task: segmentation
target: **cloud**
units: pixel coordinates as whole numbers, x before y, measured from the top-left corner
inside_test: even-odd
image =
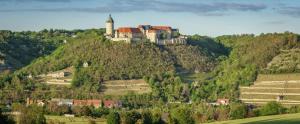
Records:
[[[0,0],[0,2],[50,2],[48,3],[55,2],[65,2],[63,3],[67,2],[71,2],[73,0]]]
[[[287,23],[285,21],[281,20],[275,20],[273,21],[267,21],[262,24],[278,25],[281,25]]]
[[[53,7],[49,8],[40,8],[18,9],[0,9],[0,12],[8,12],[29,11],[52,12],[67,12],[72,11],[79,12],[102,13],[116,13],[129,12],[144,11],[167,12],[182,12],[193,13],[198,15],[215,16],[227,15],[229,11],[261,11],[267,8],[267,6],[263,4],[251,3],[246,3],[216,2],[205,3],[200,1],[192,3],[184,2],[186,3],[180,2],[165,1],[153,0],[113,0],[109,2],[103,2],[103,4],[97,7],[91,8],[82,7],[76,8],[57,8]],[[34,0],[30,1],[41,1],[45,2],[52,1],[53,3],[53,0]],[[61,0],[67,2],[72,0]],[[14,0],[17,1],[26,1],[24,0]],[[54,0],[55,2],[60,0]]]
[[[300,17],[300,7],[298,6],[284,6],[280,8],[277,10],[280,14],[288,15],[294,17]]]

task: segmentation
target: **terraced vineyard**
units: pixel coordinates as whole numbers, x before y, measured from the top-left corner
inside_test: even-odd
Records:
[[[39,82],[44,83],[51,85],[71,85],[71,83],[73,76],[74,71],[73,67],[70,67],[59,71],[53,72],[46,74],[40,75],[36,77],[35,77]]]
[[[103,93],[107,95],[124,95],[128,93],[136,93],[140,94],[147,93],[151,92],[151,89],[149,85],[142,79],[137,79],[139,80],[118,80],[106,81],[102,84],[102,88],[101,88]]]
[[[296,105],[300,104],[300,73],[295,73],[291,74],[284,74],[264,75],[259,75],[257,79],[254,83],[254,85],[247,87],[240,87],[241,94],[240,95],[240,100],[241,100],[246,103],[260,105],[264,104],[270,101],[277,101],[283,104],[288,106],[291,105]]]

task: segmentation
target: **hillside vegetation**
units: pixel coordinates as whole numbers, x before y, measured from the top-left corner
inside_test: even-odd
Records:
[[[28,64],[34,59],[41,56],[46,55],[50,53],[55,49],[57,44],[54,44],[56,43],[50,41],[46,41],[42,39],[37,38],[37,36],[33,36],[31,37],[28,32],[18,32],[4,31],[0,31],[0,71],[1,73],[1,68],[2,66],[2,70],[7,68],[11,68],[18,69]]]
[[[239,35],[221,36],[216,38],[219,42],[226,46],[230,50],[230,54],[227,56],[219,57],[222,61],[212,73],[208,76],[207,80],[200,81],[194,86],[193,95],[198,97],[191,97],[196,100],[200,100],[202,98],[206,100],[220,98],[224,97],[226,98],[237,99],[239,95],[238,87],[241,85],[251,85],[255,80],[257,75],[262,72],[266,68],[268,63],[276,56],[280,53],[280,50],[287,50],[296,48],[300,48],[300,40],[299,35],[287,32],[286,33],[262,34],[257,36],[251,35]]]
[[[300,49],[292,49],[288,50],[281,50],[279,55],[275,56],[270,63],[268,63],[267,67],[264,71],[268,73],[287,73],[300,72]]]
[[[73,82],[75,86],[79,86],[83,84],[92,82],[96,83],[102,80],[131,79],[137,79],[147,75],[156,74],[161,74],[169,71],[171,72],[175,72],[177,67],[181,67],[189,71],[196,71],[203,72],[212,70],[215,64],[215,61],[211,55],[198,46],[184,45],[178,45],[161,47],[154,44],[148,43],[130,44],[119,42],[111,42],[96,33],[90,33],[72,40],[68,43],[60,47],[51,54],[51,55],[37,59],[33,63],[21,70],[22,73],[37,75],[66,68],[72,66],[76,67]],[[82,64],[88,62],[89,67],[84,68]]]

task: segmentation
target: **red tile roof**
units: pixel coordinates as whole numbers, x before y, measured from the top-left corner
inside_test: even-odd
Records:
[[[121,102],[121,101],[107,100],[104,101],[104,105],[106,108],[119,107],[120,107],[122,103]]]
[[[74,100],[73,103],[75,106],[92,106],[92,105],[96,107],[102,106],[101,105],[101,100]]]
[[[118,32],[123,33],[141,33],[140,29],[136,28],[126,27],[120,27],[119,29],[118,27]]]
[[[170,30],[173,29],[169,26],[152,26],[152,29],[159,30]]]

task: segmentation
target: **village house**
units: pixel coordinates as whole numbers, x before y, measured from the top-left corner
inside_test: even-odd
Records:
[[[109,108],[121,108],[122,106],[122,102],[117,100],[105,100],[104,103],[104,107]]]
[[[62,78],[67,76],[68,74],[68,72],[62,72],[64,71],[60,72],[55,72],[47,74],[46,76],[56,78]]]
[[[220,105],[228,105],[229,103],[229,99],[217,99],[217,104]]]
[[[107,21],[106,22],[106,38],[107,38],[113,41],[124,41],[128,43],[135,42],[143,41],[144,40],[148,40],[153,43],[160,44],[158,45],[175,44],[186,44],[186,37],[180,34],[178,29],[173,29],[172,27],[168,26],[158,26],[144,25],[140,25],[137,27],[119,27],[119,28],[115,30],[114,27],[114,21],[110,14],[109,17]]]
[[[45,105],[47,101],[45,100],[40,100],[28,98],[26,100],[26,106],[33,105],[34,104],[38,106],[45,106]]]
[[[73,100],[73,106],[94,106],[96,108],[102,107],[102,101],[100,100],[90,99],[92,100]]]
[[[73,105],[73,99],[62,99],[54,98],[50,100],[52,101],[51,102],[55,103],[60,106],[62,105],[66,105],[71,106]]]

